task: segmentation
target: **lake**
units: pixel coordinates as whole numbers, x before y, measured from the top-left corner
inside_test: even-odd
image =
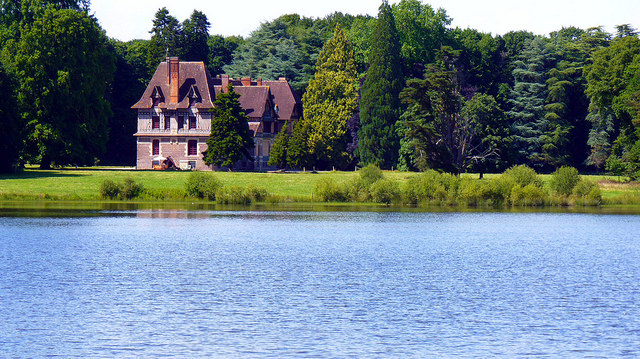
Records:
[[[492,357],[496,356],[597,357],[640,357],[640,215],[529,213],[315,212],[135,210],[89,212],[90,216],[0,217],[0,352],[2,357],[239,357],[317,357]]]

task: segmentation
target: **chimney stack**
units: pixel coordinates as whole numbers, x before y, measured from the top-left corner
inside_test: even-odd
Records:
[[[227,75],[223,74],[222,76],[221,74],[222,83],[221,81],[222,92],[224,93],[228,92],[229,80],[229,75]]]
[[[248,87],[252,86],[251,85],[251,77],[242,77],[241,80],[242,85]]]
[[[258,78],[256,81],[257,85],[258,86],[262,86],[262,78]]]
[[[168,71],[168,78],[170,90],[169,103],[179,103],[179,58],[177,57],[167,57]]]

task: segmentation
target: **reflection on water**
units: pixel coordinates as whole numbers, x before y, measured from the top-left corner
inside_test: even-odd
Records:
[[[640,254],[640,217],[627,215],[528,213],[319,212],[204,211],[157,208],[118,210],[85,210],[98,217],[0,217],[0,352],[7,357],[164,357],[495,357],[549,356],[556,357],[640,356]]]

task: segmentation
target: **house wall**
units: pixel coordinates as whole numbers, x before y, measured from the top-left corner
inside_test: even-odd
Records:
[[[202,154],[207,148],[207,137],[150,137],[138,137],[137,146],[137,169],[153,169],[153,159],[158,156],[152,154],[152,146],[153,140],[159,140],[159,152],[159,156],[172,158],[178,167],[185,167],[189,161],[195,161],[196,165],[196,170],[211,170],[212,168],[204,163]],[[198,155],[193,156],[188,155],[188,140],[197,140]]]

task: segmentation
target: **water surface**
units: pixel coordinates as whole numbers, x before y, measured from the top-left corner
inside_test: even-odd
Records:
[[[8,357],[111,357],[115,356],[148,357],[483,357],[491,356],[596,357],[640,356],[640,216],[623,215],[524,213],[272,212],[149,211],[99,212],[97,217],[43,218],[0,218],[0,353]]]

